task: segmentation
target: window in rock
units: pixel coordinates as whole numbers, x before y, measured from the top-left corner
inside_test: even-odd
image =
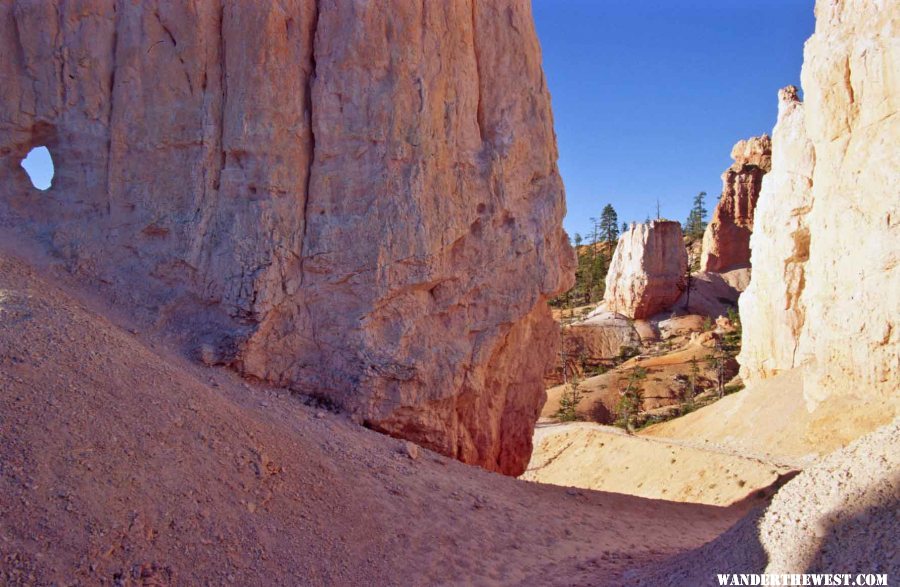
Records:
[[[21,165],[28,175],[34,187],[40,190],[46,190],[50,188],[54,174],[54,165],[49,150],[44,146],[39,146],[32,149],[25,158],[21,161]]]

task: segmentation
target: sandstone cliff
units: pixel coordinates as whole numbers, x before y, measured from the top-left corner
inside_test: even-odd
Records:
[[[325,397],[374,427],[496,471],[519,474],[529,459],[532,427],[544,397],[540,376],[554,351],[555,327],[544,300],[569,286],[573,262],[561,224],[564,207],[549,101],[529,7],[522,2],[389,3],[298,0],[241,3],[229,1],[141,2],[82,0],[78,2],[6,2],[0,5],[0,124],[1,222],[24,226],[79,272],[94,279],[118,302],[142,311],[147,323],[191,333],[189,344],[211,361],[231,364],[247,375]],[[44,194],[33,190],[17,163],[35,145],[48,145],[57,167],[53,188]]]
[[[687,255],[685,250],[680,223],[672,221],[652,221],[647,224],[633,224],[621,235],[607,274],[604,301],[608,310],[638,319],[649,317],[672,306],[679,298],[686,286]]]
[[[723,190],[703,237],[699,269],[704,272],[723,272],[749,266],[750,260],[749,240],[753,229],[754,212],[764,176],[771,169],[771,139],[766,135],[738,142],[732,149],[731,156],[734,162],[722,175]]]
[[[900,13],[863,0],[819,0],[816,7],[816,30],[805,46],[802,79],[805,101],[801,104],[793,87],[781,91],[778,122],[773,135],[772,172],[764,178],[751,241],[753,274],[749,289],[740,300],[745,335],[740,359],[745,379],[751,382],[797,366],[807,375],[803,394],[810,410],[824,400],[840,399],[856,409],[865,403],[886,422],[896,410],[900,375],[900,332],[896,321],[900,313],[900,198],[896,187],[900,169],[898,101],[900,97],[900,78],[895,74],[900,58]]]

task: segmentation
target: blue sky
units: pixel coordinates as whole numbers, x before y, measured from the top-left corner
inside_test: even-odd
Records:
[[[54,172],[51,154],[47,148],[42,145],[31,150],[23,160],[21,164],[28,174],[31,179],[33,185],[37,188],[43,190],[49,189]]]
[[[777,89],[790,84],[799,85],[803,43],[814,32],[813,0],[532,0],[533,9],[552,101],[560,155],[559,166],[566,186],[568,213],[564,224],[569,234],[589,232],[589,217],[597,217],[605,203],[613,203],[621,221],[643,221],[648,214],[655,216],[656,201],[659,197],[662,216],[684,222],[694,194],[707,191],[707,207],[711,212],[721,189],[720,174],[731,164],[730,149],[740,139],[772,131],[777,113]]]

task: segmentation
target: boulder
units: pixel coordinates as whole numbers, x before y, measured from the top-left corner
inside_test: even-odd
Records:
[[[592,360],[599,360],[612,359],[619,356],[622,348],[628,346],[638,346],[640,341],[630,320],[621,315],[610,312],[595,313],[585,320],[574,323],[563,329],[564,347],[570,356],[579,356],[583,355]]]
[[[696,314],[688,314],[686,315],[676,316],[663,320],[658,323],[661,339],[666,340],[681,336],[688,336],[692,333],[702,331],[707,318],[704,316]]]
[[[753,227],[754,213],[764,176],[771,168],[771,140],[767,134],[738,142],[732,149],[731,156],[734,162],[722,175],[723,191],[703,236],[700,260],[700,270],[704,272],[724,272],[732,269],[750,266],[750,253],[749,242]]]
[[[736,310],[742,289],[749,281],[749,268],[732,270],[723,274],[712,272],[700,272],[692,275],[690,285],[690,296],[686,291],[673,306],[675,311],[706,316],[714,319],[728,314],[730,310]]]
[[[575,260],[561,226],[564,202],[548,94],[529,4],[510,0],[473,3],[345,2],[302,0],[227,3],[192,0],[164,3],[49,0],[45,2],[11,1],[0,4],[0,108],[0,222],[39,236],[75,272],[103,287],[108,296],[152,323],[180,335],[189,349],[216,348],[216,359],[247,375],[325,398],[374,428],[495,471],[518,475],[529,460],[532,429],[544,397],[542,378],[545,364],[555,356],[558,334],[545,301],[571,284]],[[51,190],[33,190],[19,163],[30,147],[47,145],[57,166]]]
[[[671,307],[679,298],[686,287],[687,255],[683,242],[682,231],[679,222],[658,220],[643,224],[633,224],[620,237],[607,274],[604,301],[609,310],[636,319],[646,318]]]

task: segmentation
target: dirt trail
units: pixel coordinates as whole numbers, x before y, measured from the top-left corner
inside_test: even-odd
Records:
[[[621,493],[650,498],[728,506],[775,484],[788,469],[725,449],[696,447],[688,443],[659,438],[628,435],[619,429],[590,423],[580,422],[540,426],[535,435],[535,451],[528,469],[522,478],[541,482]]]
[[[284,390],[249,384],[226,369],[209,369],[188,361],[174,350],[174,342],[130,324],[123,308],[113,309],[72,284],[52,263],[10,252],[7,239],[0,243],[0,584],[218,584],[261,585],[318,584],[554,584],[617,585],[621,573],[698,546],[716,537],[741,517],[747,506],[725,508],[665,502],[614,494],[529,483],[496,475],[421,450],[411,459],[404,443],[360,428],[341,415],[308,406]]]
[[[836,397],[811,409],[802,398],[806,378],[802,367],[784,372],[682,417],[646,428],[642,435],[684,442],[699,447],[716,447],[772,462],[803,468],[819,458],[845,446],[857,438],[891,421],[893,412],[871,397]]]

